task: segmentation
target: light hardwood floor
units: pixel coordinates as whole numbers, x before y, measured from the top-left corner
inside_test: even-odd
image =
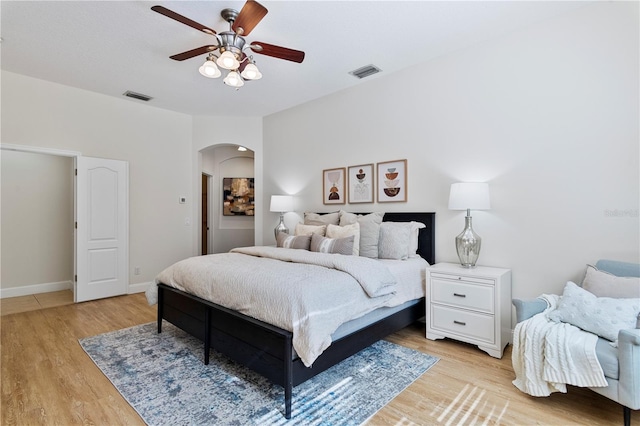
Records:
[[[0,424],[7,425],[61,424],[132,425],[144,424],[141,419],[77,344],[80,338],[154,321],[156,317],[155,307],[148,307],[143,293],[6,315],[0,317],[1,385]],[[567,394],[555,394],[547,398],[532,398],[518,391],[511,383],[514,377],[510,357],[510,346],[502,359],[495,359],[472,346],[450,340],[430,341],[424,337],[424,324],[416,324],[389,337],[390,341],[440,357],[439,362],[368,421],[369,425],[496,425],[622,425],[622,409],[618,404],[587,390],[571,387]],[[632,411],[632,424],[640,425],[640,414]]]

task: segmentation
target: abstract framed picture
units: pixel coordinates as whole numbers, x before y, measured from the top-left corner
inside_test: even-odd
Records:
[[[223,216],[254,216],[255,203],[254,198],[254,178],[231,178],[225,177],[223,180],[223,198],[222,202],[223,212]]]
[[[386,202],[407,202],[407,159],[377,163],[377,200],[379,203]]]
[[[323,170],[323,204],[345,204],[346,200],[345,181],[346,168],[327,169]]]
[[[374,175],[374,165],[372,162],[371,164],[367,164],[348,167],[347,178],[348,176],[348,203],[374,203],[374,188],[375,184]]]

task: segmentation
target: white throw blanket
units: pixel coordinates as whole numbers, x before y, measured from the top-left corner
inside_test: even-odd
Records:
[[[547,318],[548,313],[556,308],[560,296],[554,295],[543,295],[542,298],[549,304],[545,311],[517,324],[514,333],[512,361],[516,377],[513,383],[519,390],[533,396],[548,396],[554,392],[567,392],[566,384],[584,387],[603,387],[608,385],[596,354],[597,336],[565,323],[555,323]]]

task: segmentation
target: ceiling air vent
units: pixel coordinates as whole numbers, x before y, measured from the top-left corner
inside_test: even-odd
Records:
[[[362,67],[348,73],[360,79],[362,79],[371,75],[381,72],[382,70],[377,67],[373,65],[369,65]]]
[[[153,98],[147,95],[142,94],[131,91],[127,90],[129,91],[124,92],[123,95],[132,98],[144,101],[148,101],[152,99],[154,99]]]

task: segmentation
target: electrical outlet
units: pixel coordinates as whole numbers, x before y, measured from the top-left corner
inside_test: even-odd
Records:
[[[140,267],[138,266],[137,265],[134,269],[134,275],[140,275]]]

